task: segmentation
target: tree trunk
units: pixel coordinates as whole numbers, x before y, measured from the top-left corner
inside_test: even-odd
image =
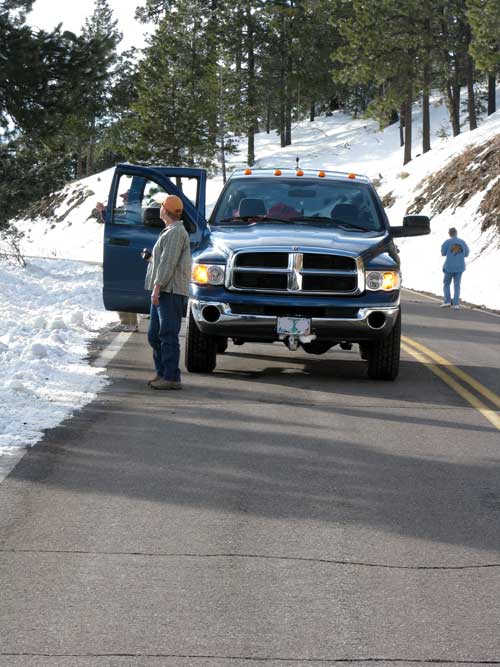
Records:
[[[471,131],[477,129],[477,120],[475,104],[474,79],[474,62],[469,52],[469,48],[472,40],[471,29],[467,22],[464,26],[464,34],[466,42],[465,69],[467,89],[468,96],[467,97],[467,105],[469,120],[469,127]]]
[[[474,80],[474,65],[471,55],[466,55],[466,70],[467,86],[468,96],[467,103],[469,119],[469,127],[471,131],[477,129],[477,119],[475,105]]]
[[[460,134],[459,109],[459,94],[458,97],[458,105],[457,102],[457,97],[454,91],[454,85],[450,81],[446,81],[446,88],[447,104],[454,137]]]
[[[95,158],[96,136],[96,121],[94,116],[92,116],[90,127],[90,137],[88,145],[87,153],[86,176],[94,175],[95,171]]]
[[[281,148],[286,146],[285,139],[285,134],[286,98],[286,77],[284,60],[284,56],[282,51],[282,57],[280,70],[279,115],[279,124],[280,144]]]
[[[282,86],[280,92],[279,118],[279,123],[280,147],[286,147],[285,138],[285,95],[284,86]]]
[[[292,110],[289,98],[286,104],[285,130],[285,146],[288,146],[292,144],[291,132],[292,122]]]
[[[314,100],[311,104],[310,109],[310,122],[313,122],[315,119],[315,103]]]
[[[77,148],[77,154],[76,173],[76,177],[78,180],[82,178],[83,178],[83,148],[81,144],[79,144]]]
[[[224,89],[222,73],[221,71],[220,78],[220,116],[219,120],[220,124],[220,135],[221,157],[221,164],[222,170],[223,182],[225,185],[227,178],[226,168],[225,145],[225,119],[224,96]]]
[[[267,97],[266,108],[266,134],[270,134],[271,126],[271,100],[270,96]]]
[[[496,112],[496,79],[495,75],[490,74],[488,77],[488,112],[487,110],[488,116]]]
[[[255,65],[254,42],[254,27],[251,5],[248,1],[246,14],[247,26],[248,79],[247,94],[247,113],[249,114],[248,135],[248,165],[252,167],[255,162],[255,138],[256,124],[255,120],[256,112],[255,108],[256,104],[255,93]]]
[[[247,150],[248,156],[248,165],[252,167],[255,163],[255,135],[251,127],[248,134]]]
[[[404,148],[404,159],[403,164],[409,163],[412,159],[412,103],[413,99],[412,88],[411,83],[408,93],[408,95],[405,106],[405,134],[404,139],[405,143]]]
[[[424,22],[424,28],[425,34],[424,41],[425,45],[423,75],[422,113],[422,152],[425,153],[431,150],[430,131],[430,91],[432,83],[432,73],[431,69],[432,55],[432,51],[431,36],[432,32],[431,21],[429,17],[432,10],[429,2],[425,2],[425,6],[426,18]]]
[[[425,153],[431,151],[430,134],[430,107],[429,94],[428,90],[423,92],[422,101],[423,112],[422,131],[422,152]]]
[[[400,123],[399,124],[400,146],[400,147],[404,146],[405,141],[404,138],[405,119],[406,105],[404,102],[401,106],[399,116]]]

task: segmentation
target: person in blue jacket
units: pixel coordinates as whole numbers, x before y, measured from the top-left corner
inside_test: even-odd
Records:
[[[443,284],[444,300],[441,306],[442,308],[451,306],[455,309],[459,309],[460,289],[462,274],[465,270],[465,259],[469,254],[469,248],[464,240],[458,238],[456,229],[452,227],[448,230],[450,238],[443,243],[441,249],[441,254],[446,258],[443,267],[444,277]],[[450,286],[453,280],[454,290],[453,299],[451,299]]]

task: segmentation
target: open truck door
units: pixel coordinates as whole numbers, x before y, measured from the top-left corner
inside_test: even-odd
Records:
[[[159,167],[145,167],[128,164],[120,164],[116,167],[109,195],[105,218],[103,270],[103,297],[105,308],[109,310],[142,313],[148,313],[150,309],[150,293],[143,289],[147,263],[141,256],[143,249],[151,250],[164,226],[159,216],[161,203],[167,195],[178,195],[184,203],[183,222],[189,234],[192,251],[198,247],[207,231],[207,225],[205,217],[206,171],[202,169]]]

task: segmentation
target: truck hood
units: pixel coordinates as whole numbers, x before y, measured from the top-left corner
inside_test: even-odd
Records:
[[[300,250],[312,249],[330,251],[338,251],[354,257],[363,256],[365,260],[370,259],[383,252],[390,251],[393,246],[392,238],[385,232],[362,232],[350,231],[333,227],[291,224],[263,224],[255,223],[243,226],[239,225],[219,227],[211,227],[210,239],[211,251],[219,252],[227,257],[234,252],[252,248],[270,247],[283,249],[296,247]]]

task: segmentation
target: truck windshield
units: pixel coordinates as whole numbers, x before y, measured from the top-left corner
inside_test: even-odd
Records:
[[[297,223],[306,225],[337,226],[360,231],[382,231],[384,227],[373,193],[367,183],[324,180],[291,179],[271,178],[234,179],[228,184],[211,217],[211,225],[245,224],[283,222]]]

